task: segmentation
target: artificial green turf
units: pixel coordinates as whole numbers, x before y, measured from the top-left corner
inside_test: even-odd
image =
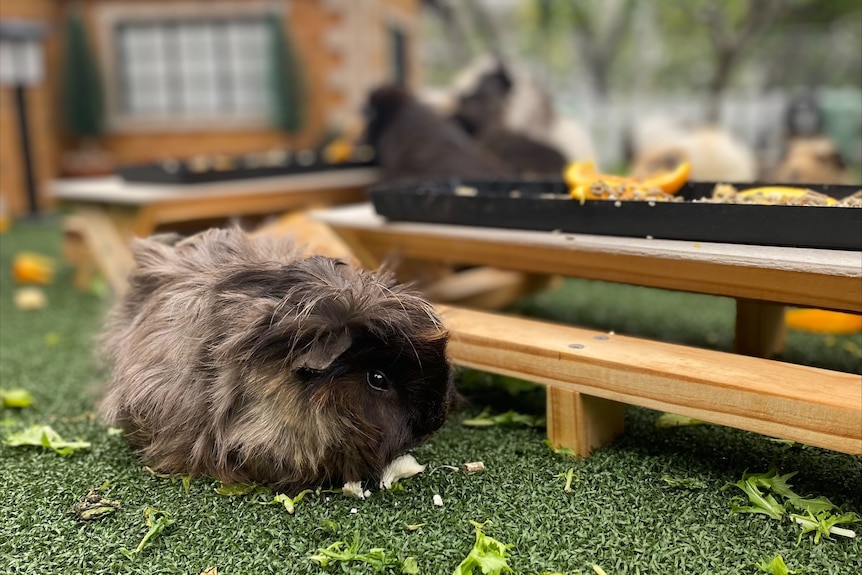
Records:
[[[862,573],[862,540],[838,539],[815,544],[810,536],[797,541],[798,529],[762,516],[730,514],[730,504],[738,489],[722,489],[748,472],[762,472],[774,465],[783,473],[799,471],[791,482],[798,492],[826,496],[846,511],[862,512],[862,458],[778,443],[751,433],[715,426],[655,429],[656,412],[628,408],[624,437],[579,462],[555,454],[543,445],[543,429],[467,428],[459,424],[486,405],[541,414],[543,389],[511,385],[472,371],[462,382],[472,402],[414,454],[429,470],[405,482],[402,491],[378,492],[364,503],[337,495],[305,497],[291,517],[282,507],[261,505],[252,497],[228,498],[215,493],[213,480],[194,480],[187,495],[181,482],[149,476],[121,436],[112,435],[93,417],[94,389],[102,378],[92,342],[108,300],[72,290],[70,270],[61,266],[56,281],[45,289],[50,305],[42,311],[20,312],[12,306],[11,257],[22,249],[57,255],[60,237],[55,221],[40,224],[21,224],[0,239],[0,385],[30,389],[36,398],[33,408],[0,412],[0,435],[32,423],[50,423],[63,437],[90,440],[93,448],[66,458],[42,449],[0,447],[0,573],[198,573],[215,564],[220,574],[321,573],[307,557],[337,540],[349,542],[358,529],[364,549],[383,546],[402,558],[415,556],[422,574],[449,574],[468,553],[475,537],[470,521],[492,520],[485,533],[512,546],[510,564],[516,573],[592,573],[591,564],[601,565],[607,573],[716,574],[756,573],[755,562],[780,554],[791,569],[813,574]],[[592,327],[722,349],[731,347],[733,310],[729,300],[581,281],[567,281],[560,288],[523,300],[518,311]],[[830,339],[791,332],[783,359],[859,372],[859,336]],[[81,522],[68,512],[78,499],[109,480],[106,497],[122,502],[122,510],[95,521]],[[176,521],[136,558],[128,560],[119,549],[133,549],[147,531],[143,513],[149,505],[170,512]],[[467,475],[444,468],[480,459],[487,466],[484,473]],[[661,477],[697,479],[703,487],[671,488]],[[573,492],[564,493],[564,473],[574,467]],[[352,563],[345,573],[372,573],[371,569]],[[443,496],[444,507],[432,505],[434,494]],[[414,532],[406,530],[407,524],[426,524]]]

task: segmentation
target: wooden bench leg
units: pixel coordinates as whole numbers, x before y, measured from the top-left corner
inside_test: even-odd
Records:
[[[594,449],[610,443],[623,433],[625,404],[556,387],[550,385],[547,390],[547,431],[550,442],[556,448],[563,447],[573,449],[579,456],[587,456]]]
[[[93,278],[96,272],[95,263],[86,245],[86,242],[79,230],[74,229],[70,226],[65,226],[63,232],[62,254],[64,259],[73,266],[74,270],[73,284],[77,290],[88,292],[92,289]]]
[[[783,351],[785,340],[785,323],[784,319],[785,309],[783,305],[739,298],[736,302],[736,321],[734,347],[737,353],[751,356],[768,358]]]

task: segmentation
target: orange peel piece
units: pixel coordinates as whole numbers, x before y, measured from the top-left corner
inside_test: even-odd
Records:
[[[563,177],[570,189],[570,195],[574,198],[583,201],[590,199],[602,199],[602,195],[597,195],[591,191],[591,185],[600,182],[612,187],[624,187],[624,195],[633,195],[634,190],[644,190],[657,189],[667,194],[674,194],[680,190],[688,179],[691,169],[690,162],[683,162],[673,169],[653,175],[647,178],[639,179],[598,172],[593,161],[571,162],[564,171]]]
[[[691,164],[688,162],[682,162],[674,169],[651,176],[638,182],[639,187],[647,189],[659,189],[668,194],[673,194],[679,191],[687,181],[691,171]]]
[[[815,333],[839,335],[851,334],[862,331],[862,315],[817,309],[790,309],[785,312],[785,321],[788,328]]]
[[[323,154],[327,162],[334,164],[349,162],[354,152],[354,145],[346,139],[342,138],[337,138],[328,144],[323,150]]]
[[[14,280],[19,283],[39,284],[44,285],[50,284],[53,280],[54,274],[54,261],[52,258],[39,254],[28,252],[20,252],[14,258],[12,264],[12,272]]]

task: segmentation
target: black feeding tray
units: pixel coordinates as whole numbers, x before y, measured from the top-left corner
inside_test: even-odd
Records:
[[[531,230],[695,241],[852,250],[862,251],[862,208],[840,207],[700,203],[691,200],[711,197],[715,183],[686,183],[679,193],[686,202],[663,202],[588,200],[583,203],[570,197],[566,184],[561,181],[496,181],[448,180],[378,185],[368,190],[376,212],[390,220]],[[841,199],[859,190],[854,186],[806,185],[803,187]],[[736,186],[740,190],[767,185],[758,183]]]
[[[300,163],[297,153],[291,153],[286,162],[278,165],[249,166],[243,157],[230,157],[229,168],[210,167],[204,170],[194,170],[188,161],[170,161],[121,166],[116,172],[126,181],[141,183],[176,184],[193,184],[210,183],[242,179],[316,173],[373,167],[377,165],[376,160],[362,161],[349,161],[337,163],[330,163],[322,160],[322,153],[316,151],[313,161]]]

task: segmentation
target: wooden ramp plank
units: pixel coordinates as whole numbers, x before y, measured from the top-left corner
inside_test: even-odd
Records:
[[[64,224],[65,233],[79,236],[86,247],[89,254],[96,266],[104,276],[115,297],[120,298],[124,295],[128,287],[128,276],[134,268],[134,261],[127,238],[122,237],[114,223],[104,211],[93,209],[81,209],[76,213],[66,217]]]
[[[451,332],[450,353],[456,364],[545,384],[549,386],[625,404],[631,404],[684,415],[727,426],[851,454],[862,455],[862,376],[764,359],[615,335],[545,322],[439,305],[438,310],[445,325]],[[566,408],[562,414],[571,414],[576,408]]]
[[[447,303],[474,309],[492,310],[504,308],[537,291],[550,287],[556,278],[541,274],[531,274],[485,267],[478,267],[457,272],[428,285],[418,285],[419,289],[432,301]]]

